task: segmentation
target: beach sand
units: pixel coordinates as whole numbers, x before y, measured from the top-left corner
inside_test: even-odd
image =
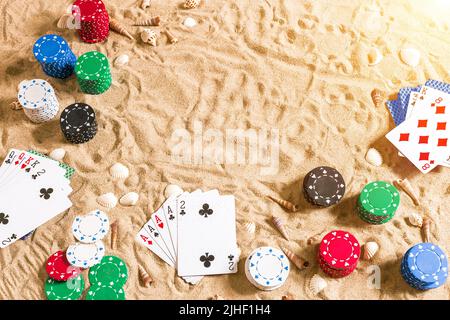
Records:
[[[141,194],[135,207],[118,206],[108,211],[110,219],[119,223],[118,246],[114,251],[109,246],[109,234],[105,240],[107,252],[125,259],[130,275],[125,287],[127,299],[207,299],[217,294],[227,299],[279,299],[289,292],[297,299],[450,299],[450,284],[427,292],[415,291],[404,282],[399,272],[401,257],[408,248],[422,240],[420,229],[410,226],[405,217],[414,211],[430,215],[437,224],[433,240],[450,253],[450,227],[448,207],[450,169],[441,167],[424,176],[383,137],[395,126],[387,109],[373,105],[369,92],[378,87],[394,99],[400,87],[421,85],[428,79],[450,81],[450,27],[446,14],[450,9],[446,1],[397,1],[203,0],[199,9],[183,10],[181,0],[153,0],[150,8],[145,11],[139,8],[140,0],[105,0],[109,15],[128,25],[139,18],[161,15],[162,27],[152,28],[159,33],[167,26],[180,40],[172,45],[162,33],[156,48],[143,43],[138,37],[142,27],[126,27],[138,40],[132,41],[112,31],[106,43],[82,44],[74,30],[57,30],[56,23],[71,1],[21,0],[0,1],[0,73],[2,77],[0,88],[0,154],[5,156],[9,148],[34,149],[46,153],[58,147],[68,151],[64,161],[77,170],[72,182],[72,208],[39,228],[30,240],[17,242],[0,252],[0,299],[44,299],[45,263],[51,253],[65,249],[75,241],[70,230],[73,218],[97,208],[96,196],[111,191],[118,197],[132,190]],[[173,182],[187,191],[217,189],[223,194],[236,196],[238,241],[242,253],[238,274],[206,277],[196,286],[185,283],[172,268],[134,240],[137,232],[164,200],[164,187]],[[57,33],[67,39],[76,55],[93,50],[104,52],[112,62],[120,54],[128,54],[131,62],[125,67],[112,67],[113,85],[104,95],[92,96],[81,93],[74,77],[64,80],[51,79],[62,108],[76,101],[88,103],[96,110],[99,128],[96,138],[87,144],[71,145],[63,139],[57,119],[38,125],[31,123],[22,111],[12,111],[8,105],[17,95],[17,85],[24,79],[47,78],[34,58],[31,49],[35,40],[45,33]],[[279,167],[275,174],[261,174],[261,165],[246,162],[242,164],[179,164],[171,156],[173,131],[184,128],[193,134],[197,120],[204,130],[215,129],[224,134],[227,129],[279,130]],[[340,280],[323,276],[315,260],[318,242],[308,245],[307,238],[321,236],[334,229],[343,229],[353,233],[361,243],[377,241],[381,248],[372,261],[361,261],[353,275]],[[401,207],[392,221],[380,226],[371,226],[361,221],[354,212],[355,198],[366,183],[376,180],[391,181],[407,177],[420,193],[422,204],[419,208],[402,192]],[[293,268],[285,285],[272,292],[259,291],[245,279],[244,260],[255,247],[266,246],[285,245],[312,263],[310,269],[299,271]],[[312,208],[301,195],[302,179],[308,171],[319,165],[335,166],[343,175],[348,186],[345,197],[338,205],[324,209]],[[423,54],[419,65],[413,68],[400,61],[399,50],[405,47],[414,47]],[[315,296],[308,290],[310,278],[317,272],[327,279],[328,286],[321,295]],[[117,161],[130,168],[130,177],[123,181],[111,180],[108,170]],[[299,204],[299,213],[288,213],[265,197],[267,193]],[[271,215],[281,216],[286,222],[292,241],[284,240],[270,222]],[[370,146],[382,152],[384,162],[381,167],[370,166],[363,157]],[[155,280],[152,286],[144,289],[138,281],[138,264],[144,265]],[[381,289],[368,286],[370,265],[379,266],[381,273]],[[367,55],[371,47],[379,48],[384,57],[380,64],[369,67]],[[191,30],[181,25],[187,16],[195,18],[199,24]],[[250,236],[242,227],[248,221],[256,223],[256,233]]]

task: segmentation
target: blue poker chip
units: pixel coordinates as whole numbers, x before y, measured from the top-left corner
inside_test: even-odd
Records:
[[[33,47],[33,51],[34,55],[39,62],[53,62],[65,57],[69,52],[71,52],[66,40],[60,36],[52,34],[48,34],[41,37],[36,41]]]
[[[104,238],[109,230],[109,219],[107,215],[103,212],[99,210],[94,210],[83,216],[77,216],[74,220],[72,226],[72,231],[75,238],[81,242],[86,243],[93,243]]]

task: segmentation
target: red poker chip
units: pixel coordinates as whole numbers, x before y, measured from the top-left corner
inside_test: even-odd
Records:
[[[50,278],[57,281],[66,281],[72,278],[76,277],[81,273],[81,269],[73,266],[69,263],[66,257],[66,253],[62,251],[58,251],[51,255],[48,259],[46,265],[46,271]]]
[[[323,272],[331,277],[336,278],[340,278],[345,277],[349,275],[356,269],[356,265],[349,269],[345,270],[338,270],[330,268],[325,262],[321,261],[319,261],[319,265]]]
[[[72,4],[80,9],[81,22],[87,22],[94,21],[99,18],[107,14],[106,8],[104,4],[101,0],[77,0]],[[77,11],[72,9],[72,13],[76,15]]]
[[[356,265],[359,259],[361,251],[360,245],[356,238],[351,233],[340,230],[334,230],[324,236],[319,248],[319,256],[330,268],[337,269],[343,269],[345,270],[351,268]]]

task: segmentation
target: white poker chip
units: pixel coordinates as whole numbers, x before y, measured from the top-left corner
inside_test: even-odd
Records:
[[[86,243],[93,243],[104,238],[109,230],[109,219],[107,215],[103,212],[99,210],[94,210],[83,216],[77,216],[74,220],[72,226],[72,231],[75,238],[81,242]]]
[[[49,101],[56,100],[54,90],[50,84],[46,81],[41,79],[34,79],[29,81],[22,81],[19,86],[18,99],[23,108],[28,109],[36,109],[41,107],[47,105]]]
[[[261,247],[254,250],[247,258],[245,266],[245,272],[248,280],[256,287],[262,290],[273,290],[282,286],[287,279],[289,274],[290,266],[289,260],[281,250],[271,247]]]
[[[98,241],[91,244],[79,243],[79,242],[72,245],[67,249],[66,255],[67,259],[72,266],[83,268],[89,268],[99,263],[105,254],[105,249],[104,245],[102,241]]]

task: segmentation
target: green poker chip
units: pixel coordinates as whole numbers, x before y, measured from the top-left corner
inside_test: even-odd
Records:
[[[89,269],[89,280],[91,285],[100,286],[108,286],[116,288],[122,288],[126,282],[128,278],[128,272],[127,267],[124,261],[119,258],[115,256],[104,256],[100,262]]]
[[[102,286],[94,285],[89,288],[89,289],[86,295],[86,300],[125,300],[125,293],[123,289],[105,285],[106,286],[100,285]]]
[[[358,212],[361,219],[369,223],[376,224],[380,224],[385,223],[392,219],[400,204],[400,195],[398,190],[390,183],[383,181],[376,181],[368,184],[364,187],[358,199],[357,206]]]
[[[84,288],[84,282],[83,278],[80,274],[77,278],[70,279],[67,281],[56,281],[50,278],[47,279],[45,285],[45,293],[48,300],[75,300],[79,299],[83,292]]]
[[[107,57],[101,53],[96,51],[92,51],[84,54],[78,58],[75,68],[75,72],[80,88],[84,93],[96,95],[104,92],[109,89],[112,83],[112,78],[109,63]]]

